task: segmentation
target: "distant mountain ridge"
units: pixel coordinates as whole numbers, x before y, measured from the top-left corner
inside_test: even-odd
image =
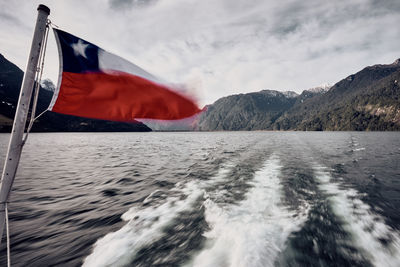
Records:
[[[400,58],[391,64],[379,64],[367,67],[358,72],[347,77],[332,86],[328,84],[305,90],[300,94],[291,91],[283,92],[272,90],[264,90],[257,92],[227,96],[219,99],[214,103],[207,106],[206,111],[202,113],[196,118],[185,121],[161,124],[147,122],[157,130],[191,130],[191,124],[194,130],[202,131],[245,130],[324,130],[372,131],[400,130]],[[145,124],[138,122],[133,124],[89,119],[47,112],[34,124],[33,131],[86,131],[152,131]],[[0,54],[0,132],[10,132],[23,76],[23,72]],[[55,87],[50,80],[43,80],[38,105],[38,111],[46,109],[51,99]]]
[[[216,101],[214,104],[207,106],[207,110],[200,115],[198,119],[196,129],[199,130],[259,130],[271,128],[275,121],[296,102],[298,95],[293,92],[282,92],[271,90],[261,90],[263,91],[253,93],[241,94],[224,97]]]
[[[329,89],[334,85],[328,84],[323,84],[325,85],[321,85],[316,87],[310,88],[304,91],[308,91],[314,93],[324,93],[328,91],[329,91]]]
[[[381,64],[367,67],[360,71],[345,78],[332,86],[327,85],[303,91],[300,95],[270,90],[224,97],[209,105],[207,111],[199,116],[196,129],[209,131],[220,130],[360,130],[400,130],[400,91],[399,87],[400,75],[400,58],[393,63],[385,65]]]
[[[32,131],[41,132],[91,132],[138,131],[151,131],[151,129],[141,122],[129,123],[117,122],[89,119],[66,115],[50,112],[46,112],[43,116],[38,119],[33,126]],[[11,132],[12,120],[14,117],[19,95],[20,88],[23,77],[23,71],[0,54],[0,132]],[[54,84],[49,80],[42,81],[38,102],[38,114],[42,111],[46,110],[51,100],[54,90]]]

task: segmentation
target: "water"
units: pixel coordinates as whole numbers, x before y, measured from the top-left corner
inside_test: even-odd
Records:
[[[31,134],[22,156],[21,162],[9,204],[12,262],[15,266],[251,266],[400,266],[400,154],[400,133],[312,132],[233,132],[195,133],[59,133]],[[0,137],[1,164],[3,163],[9,135],[3,133]],[[1,245],[0,266],[6,264],[4,239]]]

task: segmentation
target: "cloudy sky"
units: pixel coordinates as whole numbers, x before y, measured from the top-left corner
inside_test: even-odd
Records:
[[[38,4],[46,4],[51,10],[50,20],[62,29],[96,44],[104,49],[123,57],[164,79],[171,82],[182,83],[196,92],[201,104],[208,104],[223,96],[267,89],[301,91],[305,89],[328,83],[332,84],[368,65],[390,63],[400,57],[400,1],[396,0],[239,0],[95,0],[91,1],[77,0],[43,0],[39,1],[13,0],[0,0],[0,53],[23,69],[27,60]],[[58,74],[58,58],[54,37],[50,36],[44,76],[56,82]]]

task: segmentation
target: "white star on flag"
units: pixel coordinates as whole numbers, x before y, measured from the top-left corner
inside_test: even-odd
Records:
[[[85,44],[81,41],[83,40],[78,40],[78,42],[71,45],[74,51],[74,54],[77,56],[82,56],[87,59],[86,53],[85,51],[89,44]]]

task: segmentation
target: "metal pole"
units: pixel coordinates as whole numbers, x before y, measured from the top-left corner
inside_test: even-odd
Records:
[[[35,80],[35,75],[37,70],[39,57],[47,22],[47,18],[50,13],[50,9],[44,5],[39,5],[37,9],[38,10],[38,14],[31,47],[26,69],[21,87],[18,105],[16,111],[11,135],[4,166],[1,180],[0,199],[0,244],[2,239],[5,220],[5,205],[8,201],[9,196],[13,183],[18,166],[22,150],[23,143],[22,140],[30,103],[32,93]]]

